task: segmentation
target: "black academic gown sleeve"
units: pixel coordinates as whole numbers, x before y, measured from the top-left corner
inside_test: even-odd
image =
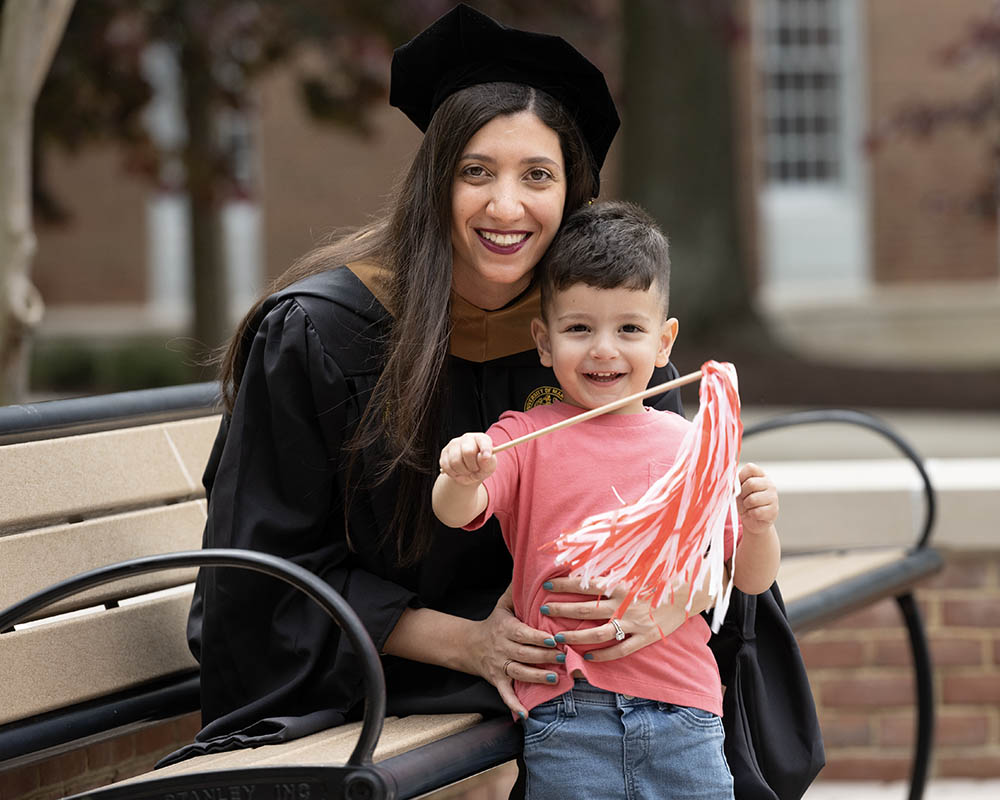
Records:
[[[372,347],[357,344],[371,326],[371,321],[326,299],[294,295],[272,304],[256,330],[232,416],[223,421],[204,479],[210,499],[203,546],[255,549],[288,558],[322,577],[349,602],[380,649],[403,611],[414,601],[415,592],[385,578],[372,530],[360,530],[361,548],[350,548],[344,530],[344,440],[373,382],[373,366],[364,356]],[[280,581],[248,571],[213,569],[200,573],[188,629],[192,650],[202,664],[201,690],[204,727],[193,750],[177,753],[178,758],[214,750],[289,739],[342,722],[362,696],[358,660],[334,622],[312,601]],[[358,497],[357,518],[366,524],[371,501]],[[310,319],[310,305],[327,323],[323,331]]]

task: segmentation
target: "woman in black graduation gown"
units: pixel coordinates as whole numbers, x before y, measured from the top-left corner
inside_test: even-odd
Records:
[[[440,446],[459,432],[485,429],[507,408],[525,409],[559,394],[552,372],[540,366],[529,332],[529,320],[540,311],[530,273],[554,231],[541,231],[512,258],[533,252],[514,284],[497,285],[499,301],[480,307],[453,289],[453,253],[459,245],[486,248],[480,255],[500,259],[518,245],[459,242],[452,201],[466,144],[494,118],[522,119],[526,109],[557,135],[562,162],[558,190],[565,215],[597,195],[601,166],[619,122],[602,74],[562,39],[509,29],[461,5],[395,53],[390,100],[427,134],[386,216],[352,236],[307,256],[280,279],[278,290],[253,308],[237,331],[222,369],[226,412],[204,479],[210,498],[204,546],[252,548],[289,558],[326,579],[354,607],[384,658],[389,714],[466,712],[507,713],[497,689],[510,693],[510,669],[524,680],[544,681],[544,665],[556,662],[557,650],[543,645],[545,635],[516,621],[502,595],[510,582],[511,562],[495,522],[475,535],[437,525],[428,505]],[[199,578],[188,630],[192,649],[200,662],[204,728],[194,744],[170,760],[202,752],[286,740],[360,716],[363,697],[357,659],[331,620],[304,596],[269,578],[238,570],[205,570]],[[491,182],[489,161],[472,174],[480,186]],[[585,616],[595,601],[582,600],[568,616]],[[671,609],[658,609],[657,617],[669,631],[673,627]],[[652,400],[661,408],[680,409],[675,396]],[[548,179],[535,165],[525,169],[526,180]],[[670,365],[653,376],[656,383],[677,373]],[[508,219],[489,230],[521,230]],[[606,600],[601,608],[609,618],[618,601]]]

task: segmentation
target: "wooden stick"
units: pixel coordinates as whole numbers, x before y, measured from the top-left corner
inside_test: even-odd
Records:
[[[492,453],[497,454],[525,442],[598,416],[625,406],[634,401],[639,400],[696,382],[703,376],[700,370],[647,389],[553,424],[494,447]]]

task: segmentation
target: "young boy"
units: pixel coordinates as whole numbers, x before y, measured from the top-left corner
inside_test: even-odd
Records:
[[[567,219],[539,267],[543,317],[532,321],[532,332],[543,365],[552,367],[564,395],[564,401],[504,415],[485,433],[466,433],[443,448],[433,495],[434,511],[446,525],[474,529],[496,514],[514,561],[514,603],[517,616],[527,624],[552,633],[601,623],[551,619],[542,605],[554,599],[543,584],[569,571],[539,547],[578,525],[586,517],[638,499],[669,468],[690,423],[678,415],[649,408],[639,400],[620,409],[523,444],[494,457],[493,446],[646,388],[655,366],[665,366],[678,330],[677,320],[668,317],[669,258],[667,240],[646,213],[631,204],[617,202],[586,206]],[[589,650],[606,645],[567,646],[553,684],[515,682],[517,697],[530,713],[524,720],[524,754],[529,798],[612,797],[732,798],[732,779],[723,755],[722,690],[715,660],[707,645],[710,630],[701,615],[692,615],[672,634],[619,660],[588,660]],[[741,469],[738,505],[742,527],[734,577],[736,587],[751,594],[765,591],[774,580],[781,554],[776,531],[777,495],[772,482],[753,464]],[[726,556],[732,555],[732,533],[728,533]]]

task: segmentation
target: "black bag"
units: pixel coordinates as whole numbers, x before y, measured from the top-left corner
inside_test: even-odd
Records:
[[[799,800],[826,762],[815,704],[797,643],[788,622],[782,598],[776,582],[767,592],[756,596],[733,590],[725,622],[709,643],[717,661],[725,691],[723,702],[726,757],[733,775],[736,800]]]

